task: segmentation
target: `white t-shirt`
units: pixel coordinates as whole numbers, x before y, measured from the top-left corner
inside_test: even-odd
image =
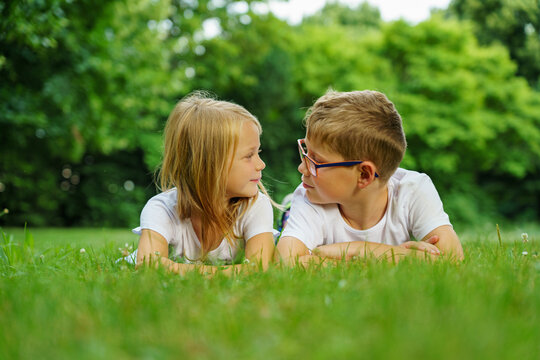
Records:
[[[398,245],[410,240],[412,236],[419,240],[436,228],[443,225],[451,225],[448,215],[444,211],[442,202],[430,178],[425,174],[399,168],[388,181],[388,203],[386,211],[381,220],[372,228],[365,230],[354,229],[344,221],[336,204],[328,204],[322,205],[312,204],[307,198],[305,189],[301,185],[295,190],[288,222],[281,236],[293,236],[303,242],[310,251],[321,245],[354,241],[366,241],[394,245]]]
[[[200,243],[189,218],[179,219],[176,208],[177,202],[177,190],[174,188],[166,192],[163,192],[151,198],[142,210],[140,218],[140,227],[133,229],[134,233],[140,234],[142,229],[147,229],[155,231],[164,237],[172,249],[170,256],[175,257],[184,257],[188,260],[194,261],[200,259],[202,253]],[[247,240],[260,233],[273,232],[273,211],[269,198],[260,192],[257,198],[242,217],[238,219],[234,228],[235,234],[241,236],[243,240],[240,244],[243,248]],[[239,249],[237,245],[232,245],[224,238],[219,246],[208,253],[208,260],[229,262],[234,259]]]

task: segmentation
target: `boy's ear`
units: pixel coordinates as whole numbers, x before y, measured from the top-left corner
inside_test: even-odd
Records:
[[[376,171],[375,166],[372,162],[368,161],[361,162],[363,163],[357,165],[358,177],[358,184],[359,188],[365,188],[375,180],[376,176],[375,177]]]

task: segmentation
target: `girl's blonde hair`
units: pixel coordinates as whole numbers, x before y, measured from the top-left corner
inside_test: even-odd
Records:
[[[169,117],[164,132],[164,155],[158,177],[161,190],[165,191],[177,187],[177,212],[180,219],[190,218],[194,213],[201,214],[202,232],[202,258],[221,243],[222,237],[210,239],[207,234],[223,234],[229,243],[235,243],[240,237],[234,233],[234,225],[257,197],[249,198],[235,198],[225,201],[229,170],[238,144],[241,128],[244,122],[249,121],[256,125],[261,135],[262,129],[258,120],[243,107],[229,102],[215,100],[207,94],[199,91],[191,94],[178,102]],[[261,182],[258,187],[267,194]]]

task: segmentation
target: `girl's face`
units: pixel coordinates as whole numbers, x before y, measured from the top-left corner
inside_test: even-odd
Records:
[[[228,181],[226,189],[226,195],[228,199],[235,197],[252,197],[256,195],[258,191],[258,183],[261,181],[262,171],[266,166],[259,156],[260,146],[259,131],[256,125],[250,121],[245,121],[242,126],[240,133],[238,145],[232,160],[232,164],[229,171],[228,177]]]

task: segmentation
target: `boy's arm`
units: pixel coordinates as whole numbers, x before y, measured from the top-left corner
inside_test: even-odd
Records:
[[[378,243],[362,241],[354,241],[350,242],[346,242],[331,244],[320,246],[314,249],[313,253],[326,258],[349,260],[355,257],[364,258],[372,258],[384,260],[395,263],[407,256],[425,259],[436,259],[438,255],[423,248],[416,248],[416,249]]]
[[[425,258],[436,259],[438,255],[434,255],[425,251],[420,251],[413,249],[409,249],[402,247],[362,241],[347,242],[324,245],[318,247],[313,250],[314,255],[310,255],[309,251],[303,242],[296,238],[292,237],[282,237],[279,242],[276,249],[276,262],[280,261],[289,266],[295,265],[297,262],[301,264],[307,264],[311,262],[320,263],[322,259],[349,260],[355,257],[373,257],[379,259],[383,259],[392,262],[397,262],[402,258],[406,256],[412,256],[420,258]]]
[[[464,256],[462,246],[459,239],[452,226],[448,225],[444,225],[436,228],[426,235],[421,241],[427,241],[433,237],[438,237],[438,241],[434,245],[441,250],[442,254],[448,256],[453,259],[458,260],[463,260]]]

